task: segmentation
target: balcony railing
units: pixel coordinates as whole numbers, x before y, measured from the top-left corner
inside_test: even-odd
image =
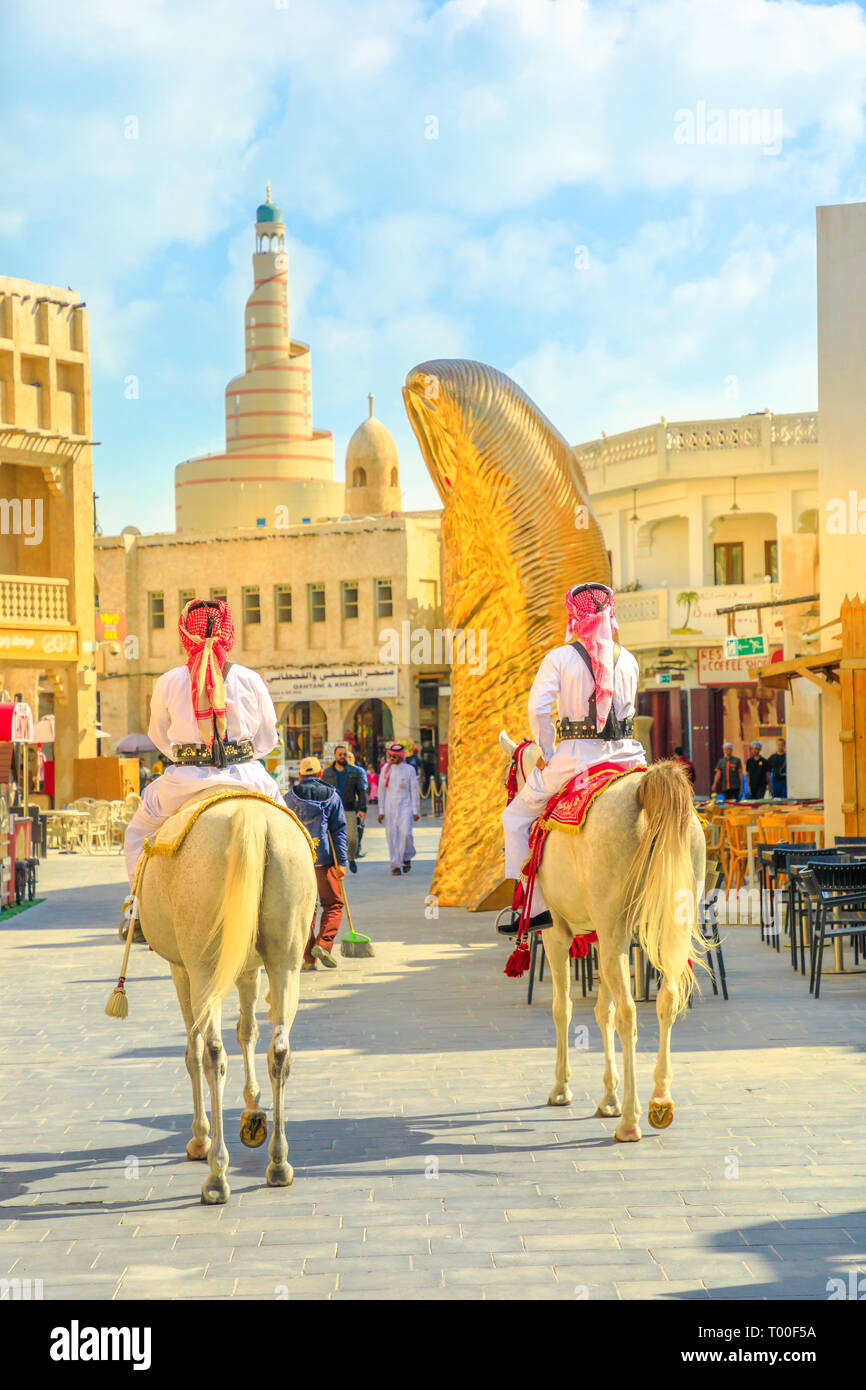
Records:
[[[70,581],[64,578],[0,575],[0,622],[35,626],[44,625],[53,626],[69,624],[68,592]]]

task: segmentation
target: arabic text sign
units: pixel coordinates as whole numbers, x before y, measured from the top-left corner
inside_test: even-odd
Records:
[[[359,667],[304,669],[281,673],[269,679],[268,686],[273,701],[283,702],[319,701],[325,699],[378,698],[395,697],[398,693],[398,667]]]

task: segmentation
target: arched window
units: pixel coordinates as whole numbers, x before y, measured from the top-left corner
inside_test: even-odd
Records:
[[[353,487],[365,487],[367,484],[366,471],[360,467],[356,467],[353,473]]]
[[[396,467],[392,467],[390,478],[390,486],[395,489],[398,485],[398,471]]]

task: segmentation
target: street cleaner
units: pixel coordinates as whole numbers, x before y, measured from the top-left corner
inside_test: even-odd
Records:
[[[160,827],[192,797],[211,790],[240,789],[257,792],[282,805],[283,800],[276,783],[258,759],[271,752],[277,743],[276,711],[264,681],[256,671],[227,660],[236,638],[231,610],[224,600],[193,600],[185,605],[177,624],[187,661],[160,676],[153,689],[148,736],[166,760],[166,770],[145,788],[139,805],[126,830],[123,852],[131,888],[145,839],[153,839]]]
[[[542,928],[553,923],[533,874],[527,891],[525,871],[530,854],[530,830],[554,797],[576,779],[591,793],[590,775],[609,767],[612,774],[647,766],[643,746],[632,734],[639,672],[635,656],[614,641],[615,610],[613,590],[596,582],[574,586],[565,597],[568,619],[564,645],[552,649],[542,661],[529,693],[529,718],[531,737],[540,750],[536,766],[503,812],[506,875],[519,881],[512,919],[505,932],[516,933],[521,916],[526,930]]]

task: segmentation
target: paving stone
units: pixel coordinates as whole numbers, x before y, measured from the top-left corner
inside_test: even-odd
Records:
[[[292,1031],[293,1069],[287,1092],[287,1134],[296,1181],[289,1190],[268,1189],[265,1151],[247,1151],[237,1142],[243,1070],[235,1035],[236,999],[226,1002],[225,1044],[229,1061],[225,1101],[232,1195],[227,1206],[203,1207],[198,1196],[206,1168],[186,1162],[192,1097],[183,1059],[184,1037],[167,966],[145,950],[134,951],[129,972],[130,1017],[122,1023],[104,1017],[121,947],[115,938],[124,867],[118,855],[51,856],[39,869],[45,902],[4,923],[4,1033],[0,1036],[0,1272],[44,1279],[47,1298],[826,1299],[826,1280],[838,1271],[866,1268],[866,1213],[860,1175],[866,1056],[851,1040],[861,1035],[866,976],[834,978],[819,1006],[809,1009],[805,983],[749,929],[730,931],[725,943],[731,1000],[707,997],[678,1020],[673,1034],[675,1124],[638,1145],[616,1146],[613,1122],[594,1119],[603,1065],[591,999],[574,1001],[574,1024],[588,1023],[592,1046],[572,1053],[574,1103],[562,1110],[545,1105],[554,1070],[549,978],[528,1008],[522,984],[501,973],[508,944],[494,938],[489,915],[445,909],[428,922],[423,910],[438,830],[422,821],[416,871],[409,879],[391,882],[381,829],[370,827],[369,850],[352,885],[357,923],[374,929],[377,956],[302,978],[300,1010]],[[657,1023],[653,1006],[638,1005],[638,1078],[644,1108],[652,1085]],[[47,1029],[34,1030],[32,1018],[49,1016],[65,1039],[63,1076],[59,1078]],[[263,1044],[257,1066],[265,1105],[270,1108]]]

